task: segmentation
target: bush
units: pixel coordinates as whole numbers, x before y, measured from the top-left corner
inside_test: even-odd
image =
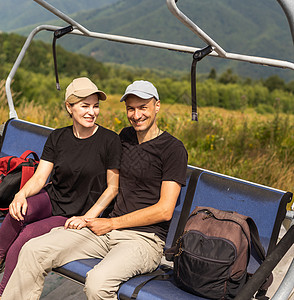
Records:
[[[274,113],[274,108],[272,106],[265,104],[258,104],[258,105],[255,109],[256,112],[260,114],[270,114]]]

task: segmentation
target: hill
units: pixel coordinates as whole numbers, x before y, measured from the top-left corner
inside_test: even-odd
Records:
[[[23,27],[35,24],[39,22],[44,22],[52,20],[52,14],[44,9],[37,3],[32,0],[11,0],[7,1],[0,1],[0,29],[7,32],[16,30]],[[77,0],[69,0],[65,1],[53,0],[48,2],[62,11],[67,14],[71,14],[82,11],[100,8],[104,7],[118,1],[119,0],[85,0],[81,1]]]

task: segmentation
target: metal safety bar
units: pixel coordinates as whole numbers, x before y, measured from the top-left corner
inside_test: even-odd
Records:
[[[73,26],[74,30],[70,34],[85,36],[112,41],[124,43],[133,44],[158,48],[193,54],[197,51],[201,50],[201,48],[187,46],[162,42],[141,39],[123,36],[93,32],[90,31],[80,24],[45,1],[43,0],[33,0],[69,24]],[[270,66],[294,70],[294,63],[280,60],[260,57],[229,53],[223,49],[203,31],[179,10],[176,5],[174,0],[166,0],[169,9],[177,18],[209,45],[211,45],[213,50],[209,55],[211,56],[235,60]],[[15,73],[21,62],[34,36],[42,30],[54,31],[62,28],[61,27],[46,25],[42,25],[37,27],[31,32],[24,45],[11,71],[8,76],[6,83],[6,91],[9,108],[9,114],[10,118],[17,118],[17,114],[14,108],[10,86]],[[288,20],[291,15],[287,9],[288,9],[287,5],[283,5],[288,14]],[[281,2],[287,2],[287,0],[277,0]]]

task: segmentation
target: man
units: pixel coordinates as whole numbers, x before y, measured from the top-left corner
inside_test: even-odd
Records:
[[[2,296],[2,300],[25,299],[38,299],[42,291],[45,276],[52,268],[57,267],[74,260],[93,257],[104,259],[88,272],[84,289],[88,299],[116,299],[120,283],[136,275],[153,271],[160,262],[169,225],[181,187],[186,181],[187,153],[182,143],[168,133],[160,130],[156,123],[156,116],[160,108],[160,101],[156,88],[148,81],[136,81],[128,86],[121,100],[125,102],[128,120],[132,126],[124,129],[120,134],[123,150],[120,173],[120,190],[113,210],[108,218],[92,218],[86,220],[87,227],[80,230],[58,228],[43,236],[32,240],[24,246],[20,254],[17,266]]]

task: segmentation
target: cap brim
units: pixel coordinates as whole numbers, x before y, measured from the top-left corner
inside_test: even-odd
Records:
[[[139,97],[143,99],[147,99],[156,98],[153,94],[145,93],[147,92],[137,91],[134,91],[124,94],[120,101],[121,102],[125,101],[128,96],[130,95],[134,95]]]
[[[106,94],[102,91],[100,91],[98,92],[99,96],[99,100],[105,101],[107,98]]]

